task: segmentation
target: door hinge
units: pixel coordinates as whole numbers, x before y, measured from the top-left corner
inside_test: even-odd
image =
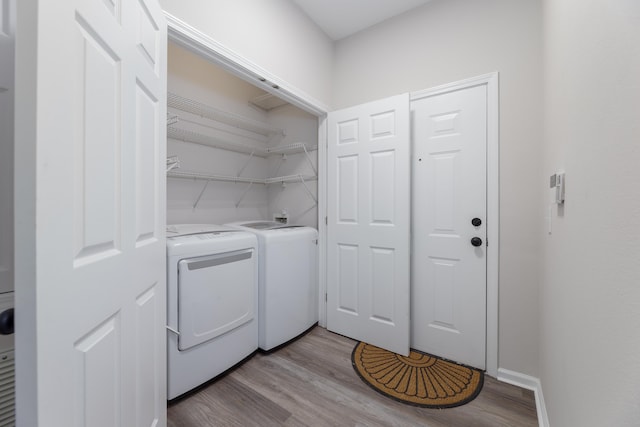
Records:
[[[329,301],[328,300],[328,295],[329,294],[325,293],[325,302]]]
[[[328,218],[329,217],[325,216],[325,225],[328,225]]]

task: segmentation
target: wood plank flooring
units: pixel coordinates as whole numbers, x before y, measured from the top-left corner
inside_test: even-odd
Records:
[[[170,404],[168,410],[168,427],[244,427],[293,426],[297,427],[348,426],[381,427],[386,426],[466,427],[470,426],[505,427],[538,426],[533,393],[498,381],[486,376],[483,390],[476,399],[464,406],[442,410],[419,408],[397,402],[374,391],[357,376],[351,365],[351,353],[356,342],[347,338],[317,327],[291,344],[269,354],[259,353],[237,368],[187,397]]]

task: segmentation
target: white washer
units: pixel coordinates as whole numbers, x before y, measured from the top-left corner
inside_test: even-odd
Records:
[[[168,376],[167,381],[168,400],[173,399],[227,370],[257,350],[258,342],[258,243],[255,235],[227,227],[207,224],[168,225],[167,230],[167,311],[168,346],[167,355]]]
[[[263,350],[270,350],[296,337],[318,322],[318,309],[317,245],[318,233],[314,228],[283,225],[277,222],[267,221],[244,221],[231,223],[226,225],[253,232],[258,237],[260,252],[259,260],[260,268],[259,291],[259,347]]]

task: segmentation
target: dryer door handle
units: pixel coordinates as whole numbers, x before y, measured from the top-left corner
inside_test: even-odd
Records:
[[[171,332],[178,336],[180,336],[180,332],[179,332],[175,329],[167,325],[165,325],[166,329]]]
[[[200,258],[190,261],[184,261],[186,264],[189,270],[195,270],[204,268],[208,268],[220,265],[227,264],[251,258],[253,254],[251,249],[246,250],[219,254],[204,258]]]
[[[10,308],[0,313],[0,335],[10,335],[14,333],[14,308]]]

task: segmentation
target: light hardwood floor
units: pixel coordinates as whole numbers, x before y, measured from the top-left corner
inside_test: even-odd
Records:
[[[269,354],[258,353],[246,362],[188,397],[168,404],[168,427],[183,427],[234,426],[241,427],[294,426],[298,427],[347,426],[392,426],[465,427],[470,426],[505,427],[538,426],[533,393],[498,381],[486,376],[483,390],[475,400],[463,406],[442,410],[421,408],[399,403],[374,391],[361,380],[353,370],[350,357],[356,342],[350,339],[317,327],[303,337],[280,349]]]

